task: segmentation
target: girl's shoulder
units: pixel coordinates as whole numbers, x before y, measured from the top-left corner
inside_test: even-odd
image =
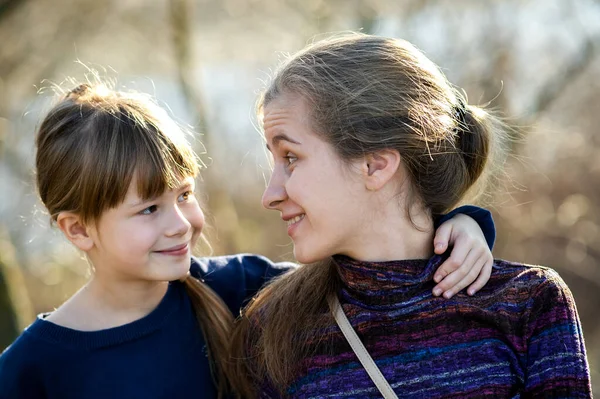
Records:
[[[40,337],[39,328],[43,320],[39,317],[30,326],[25,329],[17,339],[0,354],[0,398],[17,397],[37,397],[42,388],[43,382],[41,377],[53,367],[60,367],[64,357],[56,347]]]
[[[268,282],[274,278],[296,268],[296,264],[289,262],[274,262],[263,256],[254,254],[237,254],[224,256],[208,257],[193,257],[191,262],[190,271],[191,275],[203,281],[223,299],[235,316],[238,314],[240,309]]]

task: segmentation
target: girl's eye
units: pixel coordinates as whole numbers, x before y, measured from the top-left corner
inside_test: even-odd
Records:
[[[291,165],[297,161],[298,159],[293,153],[289,152],[283,157],[287,160],[288,166]]]
[[[157,211],[157,207],[156,205],[152,205],[148,207],[139,212],[139,214],[144,215],[148,215],[152,214]]]
[[[189,200],[189,199],[193,194],[193,192],[191,191],[187,191],[183,193],[178,197],[178,202],[185,202]]]

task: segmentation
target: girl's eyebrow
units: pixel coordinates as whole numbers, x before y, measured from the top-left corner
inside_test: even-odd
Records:
[[[271,139],[272,145],[275,147],[279,146],[280,141],[285,141],[289,142],[293,144],[301,145],[301,143],[291,138],[285,134],[283,133],[279,133]],[[271,151],[271,148],[267,142],[266,146],[269,151]]]
[[[180,185],[179,185],[171,190],[172,191],[179,191],[188,188],[193,188],[195,182],[189,178],[185,178],[187,179],[182,180]]]
[[[128,207],[133,208],[140,206],[153,201],[155,199],[149,199],[145,200],[141,199],[138,201],[126,204]]]
[[[157,198],[161,196],[159,194],[159,196],[152,198],[147,199],[145,200],[141,199],[137,201],[125,204],[130,208],[134,208],[157,200]],[[188,181],[184,181],[183,183],[176,187],[171,190],[166,190],[169,191],[180,191],[184,189],[190,189],[193,187],[193,183]]]

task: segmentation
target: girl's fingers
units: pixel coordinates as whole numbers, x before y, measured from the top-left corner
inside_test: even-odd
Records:
[[[472,296],[482,288],[483,288],[488,281],[491,275],[493,263],[493,258],[489,256],[483,258],[484,265],[475,282],[468,288],[467,293]]]
[[[452,251],[450,255],[438,269],[434,275],[434,281],[438,283],[445,279],[449,274],[454,272],[461,267],[467,257],[473,246],[468,237],[464,239],[457,239]]]
[[[463,261],[456,266],[453,262],[451,265],[454,269],[449,272],[445,278],[434,287],[433,294],[437,296],[450,291],[452,295],[460,290],[454,289],[457,284],[464,279],[465,279],[475,265],[477,260],[480,256],[479,252],[471,250],[467,255]],[[479,269],[472,279],[468,281],[468,285],[475,280],[479,271]],[[444,268],[443,264],[440,269]]]
[[[434,238],[434,252],[439,255],[444,253],[447,250],[452,232],[453,224],[449,221],[444,223],[437,229],[436,234]]]
[[[484,266],[485,262],[481,260],[481,254],[475,251],[471,251],[461,268],[446,278],[440,285],[443,291],[443,296],[448,299],[457,293],[461,291],[470,284],[476,280]],[[449,285],[443,285],[446,279],[451,279]],[[444,289],[445,287],[449,288]]]

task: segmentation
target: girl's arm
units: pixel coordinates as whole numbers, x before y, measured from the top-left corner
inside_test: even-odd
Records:
[[[489,211],[473,206],[463,206],[441,217],[437,224],[441,225],[437,231],[435,242],[443,245],[436,248],[436,253],[443,253],[449,245],[455,245],[450,258],[441,265],[436,274],[443,281],[435,288],[441,288],[448,298],[477,279],[470,289],[476,291],[483,287],[489,278],[492,258],[487,242],[492,246],[495,235],[494,225]],[[258,291],[263,285],[274,277],[295,268],[296,264],[289,262],[274,262],[263,256],[251,254],[236,254],[238,255],[212,257],[192,258],[190,271],[191,275],[206,282],[225,302],[235,315]],[[490,260],[490,264],[482,264],[481,259]],[[475,258],[476,253],[480,256]]]
[[[450,298],[470,284],[467,294],[473,295],[487,283],[491,274],[493,259],[491,251],[495,240],[495,228],[492,216],[488,210],[474,206],[466,205],[455,209],[449,213],[440,217],[436,222],[436,227],[439,226],[434,237],[434,249],[436,254],[440,255],[446,252],[449,247],[453,247],[449,256],[435,273],[434,280],[437,284],[433,290],[433,294],[437,296],[442,295],[446,298]]]
[[[240,310],[260,289],[266,283],[275,277],[297,267],[293,262],[274,262],[263,256],[252,254],[238,254],[226,256],[192,258],[190,274],[204,282],[220,296],[235,316],[239,314]]]

